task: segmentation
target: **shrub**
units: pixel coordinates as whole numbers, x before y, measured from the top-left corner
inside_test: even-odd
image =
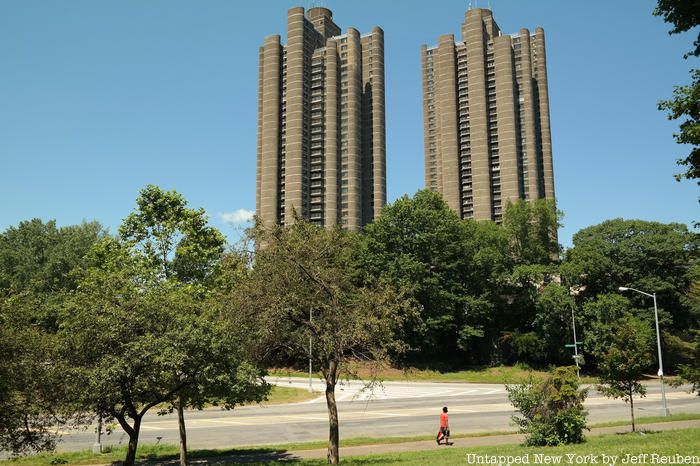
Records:
[[[518,426],[521,432],[526,434],[525,444],[529,446],[550,446],[573,443],[582,443],[585,439],[582,430],[587,429],[586,424],[587,411],[583,408],[583,403],[587,395],[587,389],[579,390],[579,382],[574,366],[556,368],[551,375],[543,381],[536,381],[532,377],[525,383],[506,386],[509,399],[521,416],[513,416],[513,420]]]

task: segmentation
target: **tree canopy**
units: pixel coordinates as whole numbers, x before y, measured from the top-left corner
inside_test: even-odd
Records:
[[[410,304],[399,289],[383,281],[360,281],[353,256],[358,246],[359,236],[337,229],[325,229],[300,220],[289,226],[266,228],[259,224],[251,233],[256,244],[255,265],[249,277],[235,294],[229,316],[237,325],[253,332],[256,353],[269,364],[283,364],[304,370],[310,358],[315,369],[323,375],[329,419],[328,461],[334,464],[339,461],[339,422],[335,396],[336,385],[341,377],[353,374],[349,362],[359,360],[379,364],[387,361],[389,352],[401,352],[402,346],[397,330],[411,311]]]
[[[673,98],[659,102],[659,110],[667,111],[669,120],[683,119],[679,127],[680,131],[674,135],[677,143],[690,145],[690,154],[677,160],[678,164],[686,167],[686,172],[675,176],[679,180],[683,178],[699,180],[700,185],[700,69],[692,69],[691,74],[691,81],[689,85],[675,87]],[[686,32],[700,25],[700,0],[659,0],[653,14],[662,16],[666,22],[674,25],[669,34],[676,34]],[[700,57],[700,32],[693,43],[694,48],[683,57],[693,57]]]
[[[67,294],[77,288],[74,271],[84,264],[86,254],[95,242],[106,235],[100,223],[92,222],[58,228],[55,221],[44,222],[39,219],[31,219],[0,233],[0,449],[16,454],[52,449],[57,439],[56,427],[68,423],[70,411],[62,403],[61,379],[53,363],[55,343],[62,303]]]
[[[700,249],[697,235],[690,233],[685,225],[675,223],[667,224],[638,220],[613,219],[584,229],[574,235],[572,248],[567,252],[565,269],[570,283],[576,283],[580,291],[580,299],[590,298],[609,293],[617,293],[620,286],[656,293],[659,305],[668,315],[676,329],[684,329],[696,327],[700,318],[700,309],[690,295],[691,288],[696,279]],[[644,310],[652,307],[651,299],[632,292],[628,297],[634,306]]]
[[[612,332],[608,337],[609,345],[597,355],[600,361],[599,368],[599,377],[601,384],[597,389],[608,397],[621,398],[630,404],[632,431],[635,431],[634,404],[634,395],[646,395],[646,387],[640,382],[644,377],[645,372],[652,363],[653,334],[650,326],[646,323],[633,317],[626,317],[618,320],[612,328]]]

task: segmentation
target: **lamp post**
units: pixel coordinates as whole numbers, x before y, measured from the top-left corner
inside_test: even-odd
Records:
[[[573,288],[569,288],[569,294],[572,298],[572,301],[570,302],[572,319],[573,340],[573,344],[566,344],[565,347],[573,347],[575,353],[573,357],[575,361],[577,370],[577,375],[580,381],[580,368],[578,348],[582,343],[577,340],[576,330],[575,313],[574,309],[575,307],[575,296],[579,293]]]
[[[310,334],[309,341],[309,393],[313,393],[312,384],[312,337]],[[310,307],[309,313],[309,317],[310,327],[312,323],[312,310]]]
[[[574,306],[572,302],[571,307],[572,317],[572,321],[573,337],[574,341],[573,345],[575,354],[574,358],[576,365],[577,375],[580,380],[580,370],[579,359],[578,348],[579,342],[577,341],[576,332],[575,316],[574,311]]]
[[[657,346],[659,366],[658,375],[660,379],[663,410],[663,416],[665,417],[669,415],[665,393],[664,378],[663,365],[661,347],[657,305],[656,294],[650,294],[637,289],[626,287],[619,287],[619,291],[633,291],[646,296],[653,298],[655,315],[655,321],[657,342]]]

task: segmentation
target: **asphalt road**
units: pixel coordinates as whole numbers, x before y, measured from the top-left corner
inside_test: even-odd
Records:
[[[407,436],[431,434],[437,431],[440,408],[445,405],[449,407],[451,431],[455,433],[516,430],[510,419],[513,412],[503,385],[455,383],[430,383],[386,382],[382,388],[378,388],[372,393],[361,390],[363,384],[353,383],[338,387],[336,394],[339,410],[341,439],[355,437]],[[294,404],[244,407],[229,411],[214,409],[186,412],[188,447],[196,449],[304,441],[325,440],[328,435],[328,420],[324,395],[319,392],[319,397],[310,401]],[[147,415],[142,425],[140,442],[178,444],[177,415],[158,416],[154,413]],[[610,400],[591,389],[586,405],[589,411],[589,422],[630,419],[629,405],[620,400]],[[667,401],[671,413],[700,413],[700,397],[688,394],[684,389],[666,387]],[[94,428],[65,432],[58,449],[63,451],[89,449],[94,441]],[[661,414],[661,397],[658,384],[650,383],[646,398],[635,401],[635,416],[651,416]],[[118,426],[111,435],[103,436],[103,445],[124,444],[129,440]],[[308,380],[283,378],[275,380],[278,384],[308,388]],[[321,391],[322,384],[315,380],[314,389]]]

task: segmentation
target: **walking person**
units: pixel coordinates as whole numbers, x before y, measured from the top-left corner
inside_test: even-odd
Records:
[[[450,432],[449,428],[448,411],[448,407],[443,407],[440,416],[440,427],[437,436],[436,440],[438,445],[441,445],[441,442],[444,438],[445,442],[445,445],[452,445],[449,441]]]

